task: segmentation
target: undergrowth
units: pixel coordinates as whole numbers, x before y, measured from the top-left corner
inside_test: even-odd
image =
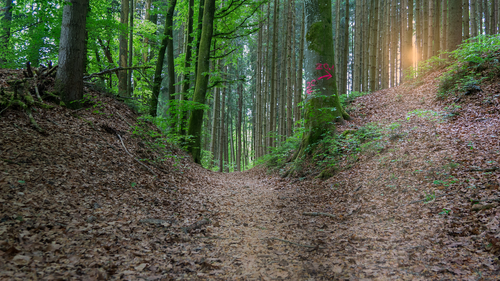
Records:
[[[456,50],[450,53],[450,58],[452,62],[448,68],[447,72],[441,75],[438,93],[438,98],[445,98],[454,95],[464,95],[473,93],[481,90],[480,85],[482,82],[491,80],[500,77],[500,52],[498,46],[500,46],[500,35],[481,35],[476,37],[468,39]]]

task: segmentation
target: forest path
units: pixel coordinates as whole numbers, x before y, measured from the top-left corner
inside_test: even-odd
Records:
[[[470,210],[470,197],[493,198],[496,190],[484,190],[482,195],[466,186],[492,180],[470,174],[460,163],[484,167],[496,159],[494,154],[482,153],[489,150],[488,145],[495,144],[494,126],[479,124],[464,114],[455,122],[449,122],[443,105],[435,100],[438,73],[433,73],[419,86],[398,87],[377,92],[356,100],[352,114],[354,118],[339,130],[358,128],[373,122],[386,129],[377,149],[368,147],[353,164],[326,181],[317,180],[283,179],[266,173],[263,169],[253,169],[247,172],[226,174],[214,173],[211,177],[221,185],[211,190],[207,200],[213,203],[213,223],[207,235],[211,239],[208,256],[212,256],[218,270],[209,271],[206,277],[236,280],[418,280],[461,280],[497,278],[492,254],[483,250],[485,241],[478,234],[478,220],[485,221],[484,215]],[[306,216],[303,212],[319,212],[334,216]],[[467,143],[472,142],[478,150],[471,150]],[[494,232],[496,223],[494,217],[490,224]]]

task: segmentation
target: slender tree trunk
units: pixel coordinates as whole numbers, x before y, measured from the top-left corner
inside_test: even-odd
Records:
[[[477,22],[476,20],[477,16],[476,5],[474,0],[470,0],[473,1],[467,4],[470,4],[470,13],[471,31],[471,35],[472,37],[476,37],[478,35],[478,31]]]
[[[413,61],[414,63],[413,56],[413,30],[414,32],[413,25],[413,19],[414,15],[413,10],[413,0],[407,0],[408,2],[408,18],[407,39],[407,57],[406,55],[407,61],[407,66],[408,68],[413,66]]]
[[[214,158],[214,160],[219,159],[218,154],[218,150],[219,138],[218,140],[219,133],[220,117],[219,119],[220,113],[220,89],[221,88],[218,87],[214,88],[214,96],[213,117],[212,127],[211,144],[211,151]],[[219,70],[221,65],[219,59],[216,65],[218,65],[217,66]]]
[[[226,118],[225,122],[224,133],[224,140],[223,138],[224,146],[224,157],[225,167],[224,171],[227,173],[229,172],[230,168],[229,151],[229,110],[227,110],[225,117]],[[229,102],[229,98],[228,96],[228,100]]]
[[[134,11],[135,9],[134,0],[130,0],[130,4],[129,8],[130,12],[130,17],[129,15],[130,20],[129,45],[128,62],[128,66],[131,67],[133,66],[133,37],[134,15]],[[128,69],[127,84],[127,96],[132,96],[133,87],[132,82],[132,75],[133,71],[131,68],[129,71]]]
[[[196,87],[194,93],[193,101],[199,105],[203,105],[205,104],[209,75],[204,74],[209,71],[210,49],[213,32],[213,27],[215,8],[215,0],[206,0],[205,3],[203,21],[203,26],[199,52],[198,69],[198,74],[196,78]],[[192,110],[189,122],[188,131],[188,135],[193,136],[193,141],[189,143],[189,149],[196,164],[201,162],[201,153],[200,148],[202,125],[204,110],[200,108]]]
[[[368,84],[369,78],[369,74],[370,64],[369,66],[370,57],[371,35],[369,22],[370,18],[370,14],[368,9],[370,1],[368,0],[362,0],[364,4],[362,5],[363,9],[363,54],[362,81],[362,85],[361,89],[363,92],[367,92],[370,90]]]
[[[225,148],[224,148],[226,136],[225,135],[225,116],[226,98],[225,96],[226,88],[223,88],[222,91],[221,95],[222,105],[219,112],[220,116],[220,132],[218,136],[219,138],[219,145],[220,143],[219,152],[219,172],[224,172],[224,156]],[[221,68],[224,70],[226,67]]]
[[[469,0],[463,0],[463,7],[462,5],[463,13],[463,40],[470,38],[470,25],[469,6]]]
[[[127,56],[128,52],[127,39],[127,34],[129,10],[129,0],[121,0],[121,14],[120,21],[122,30],[121,30],[119,38],[119,67],[127,67]],[[127,73],[126,69],[119,72],[119,77],[118,90],[120,96],[127,96]]]
[[[478,35],[480,35],[484,34],[485,30],[483,28],[483,1],[481,0],[473,0],[475,3],[478,13],[478,18],[479,28]]]
[[[273,142],[276,130],[276,114],[275,110],[276,104],[277,73],[276,60],[277,51],[278,35],[277,19],[279,15],[279,0],[274,0],[274,19],[273,30],[273,47],[272,56],[271,63],[272,61],[271,72],[271,85],[270,108],[270,125],[269,132],[270,136],[269,143],[269,147],[274,147],[274,142]]]
[[[495,10],[494,0],[492,0],[490,4],[489,2],[490,9],[489,10],[489,19],[490,28],[489,26],[490,34],[491,35],[496,34],[496,30],[495,15]]]
[[[484,17],[485,33],[486,35],[490,35],[491,34],[490,30],[490,26],[489,21],[490,23],[490,18],[489,13],[490,15],[490,10],[488,6],[488,0],[483,0],[483,7]],[[480,1],[482,0],[477,0]]]
[[[242,143],[241,129],[242,123],[243,102],[243,89],[242,84],[238,85],[238,109],[237,132],[237,147],[236,166],[236,170],[238,171],[242,171],[241,165]]]
[[[148,62],[149,58],[149,39],[145,36],[143,40],[144,46],[143,59],[142,57],[143,63],[144,64],[146,64]],[[150,21],[151,17],[150,15],[151,11],[151,0],[145,0],[145,15],[144,22]]]
[[[165,54],[167,50],[168,75],[169,79],[168,84],[169,85],[168,90],[169,100],[173,99],[173,93],[171,86],[174,82],[171,80],[174,75],[170,73],[173,69],[173,43],[171,39],[172,31],[173,15],[176,3],[176,0],[175,0],[170,3],[167,13],[164,30],[164,36],[162,40],[161,46],[159,50],[158,59],[156,65],[152,92],[152,96],[150,102],[150,115],[154,117],[157,116],[157,112],[158,102],[162,80],[162,73],[164,62]],[[177,127],[174,124],[173,128]],[[172,66],[171,67],[170,62],[172,62]],[[168,46],[172,46],[169,49]]]
[[[187,110],[183,110],[186,108],[186,103],[188,100],[189,91],[191,83],[191,70],[192,49],[191,45],[194,38],[190,35],[193,33],[193,28],[194,0],[188,0],[188,7],[187,24],[186,33],[184,37],[185,42],[184,45],[185,60],[184,63],[184,73],[182,77],[181,92],[181,105],[182,115],[181,125],[186,122],[188,118],[188,114]],[[185,136],[186,131],[181,129],[180,133]]]
[[[354,57],[354,62],[353,77],[354,81],[353,86],[353,91],[360,92],[361,80],[361,57],[362,41],[365,39],[361,37],[362,23],[362,9],[363,5],[360,3],[360,0],[357,0],[355,7],[355,39],[356,43],[354,49],[355,56]]]
[[[434,27],[433,25],[434,32],[433,30],[434,39],[433,37],[434,43],[434,47],[433,52],[436,57],[439,53],[440,49],[440,40],[441,42],[440,35],[440,18],[441,4],[442,0],[435,0],[435,6],[436,4],[434,11],[435,16],[434,17]]]
[[[415,11],[416,17],[415,15],[416,21],[415,19],[416,31],[416,42],[415,46],[416,50],[416,59],[415,63],[417,63],[421,60],[422,56],[422,47],[421,43],[422,37],[422,23],[421,6],[422,8],[421,1],[423,0],[416,0],[415,5]],[[443,0],[439,0],[437,1],[441,1]]]
[[[342,75],[342,88],[339,94],[347,94],[348,86],[347,79],[348,65],[349,43],[349,1],[345,1],[345,9],[344,26],[343,47],[343,56],[342,60],[343,66],[342,65],[343,70]]]
[[[429,19],[430,15],[429,14],[429,2],[433,0],[423,0],[422,17],[423,17],[422,44],[423,53],[422,56],[423,60],[427,60],[430,56],[429,51],[429,44],[432,44],[432,40],[430,43],[429,40],[429,25],[433,23]]]
[[[293,132],[294,126],[294,122],[299,121],[296,119],[294,120],[298,106],[297,105],[298,100],[296,95],[298,91],[297,90],[297,60],[296,62],[297,53],[296,46],[298,45],[296,42],[296,35],[295,30],[297,29],[296,20],[296,8],[295,4],[292,4],[292,11],[293,9],[292,18],[292,31],[291,50],[292,48],[291,54],[292,58],[291,59],[291,63],[292,67],[291,70],[292,74],[291,79],[291,91],[290,98],[294,100],[291,106],[290,113],[291,123],[289,127],[290,133]]]
[[[449,48],[447,48],[448,32],[448,6],[447,1],[443,1],[442,10],[442,27],[443,25],[441,44],[441,50],[445,51]],[[447,55],[443,55],[443,59],[445,56]]]
[[[271,33],[270,26],[271,28],[271,23],[270,19],[271,9],[270,5],[271,1],[268,1],[267,18],[267,32],[266,55],[266,59],[264,60],[266,67],[266,82],[264,88],[264,95],[262,105],[262,112],[264,113],[263,124],[263,145],[262,150],[260,154],[263,155],[267,154],[269,143],[269,138],[267,137],[269,128],[270,117],[268,107],[268,98],[271,91],[270,86],[272,85],[271,76],[272,69],[269,61],[271,49],[270,47],[271,43]]]
[[[462,41],[462,0],[449,0],[449,26],[448,47],[448,51],[454,51]]]
[[[297,101],[295,111],[296,112],[295,117],[296,121],[300,120],[301,118],[301,109],[299,105],[302,101],[303,91],[304,93],[303,84],[303,62],[304,52],[305,30],[305,10],[303,5],[302,9],[303,13],[302,12],[301,34],[299,50],[298,72],[296,93]],[[297,127],[299,127],[299,125],[297,122]]]
[[[384,1],[385,3],[384,22],[384,38],[385,42],[383,46],[384,53],[383,66],[383,73],[382,80],[383,82],[382,87],[383,89],[391,87],[389,85],[389,72],[390,46],[391,41],[390,30],[390,1]]]
[[[377,63],[377,56],[378,50],[377,52],[378,33],[377,29],[378,25],[378,0],[372,0],[371,10],[372,15],[370,20],[373,24],[371,23],[370,49],[370,91],[375,91],[376,87],[376,83],[378,75],[376,61]]]
[[[288,10],[287,45],[287,84],[286,107],[286,137],[290,137],[292,134],[293,123],[292,108],[293,91],[292,74],[292,70],[295,71],[295,67],[292,63],[292,30],[292,17],[293,9],[292,0],[288,0]]]
[[[434,56],[434,52],[433,54],[434,49],[433,45],[434,35],[434,18],[435,10],[434,12],[435,5],[434,0],[429,0],[429,8],[428,6],[429,12],[429,17],[428,24],[429,22],[428,33],[428,58]]]
[[[263,24],[260,24],[259,27],[257,42],[257,56],[256,79],[256,102],[255,106],[256,112],[256,118],[255,127],[256,133],[255,137],[256,149],[255,153],[257,158],[261,157],[260,150],[261,152],[262,140],[261,124],[262,122],[262,112],[261,108],[263,87],[262,84],[262,51],[263,45],[262,47],[263,31]],[[262,5],[260,9],[263,9]]]
[[[397,78],[397,47],[398,49],[397,42],[398,26],[396,25],[397,7],[397,2],[395,1],[390,1],[391,7],[392,5],[391,14],[391,41],[390,45],[391,55],[391,66],[390,75],[391,87],[393,87],[397,86],[396,80]]]
[[[5,4],[3,17],[2,19],[3,31],[3,35],[2,42],[0,46],[2,46],[4,51],[7,51],[9,48],[9,43],[11,34],[11,30],[10,26],[12,21],[12,6],[13,0],[5,0]],[[8,62],[8,56],[7,54],[3,54],[3,55],[0,59],[0,68],[4,67],[4,63]]]

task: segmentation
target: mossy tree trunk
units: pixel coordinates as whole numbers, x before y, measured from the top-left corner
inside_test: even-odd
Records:
[[[189,121],[188,130],[188,135],[192,136],[192,139],[189,143],[188,147],[193,157],[193,160],[197,163],[201,163],[201,136],[204,110],[201,106],[205,105],[207,88],[209,77],[206,73],[209,72],[210,49],[213,32],[213,25],[215,9],[215,0],[206,0],[205,2],[203,20],[203,25],[198,56],[198,70],[196,78],[196,86],[194,92],[193,101],[201,107],[192,110]]]
[[[158,58],[156,65],[153,85],[152,94],[150,102],[150,113],[153,117],[157,117],[157,112],[158,102],[162,79],[162,72],[164,63],[165,53],[169,44],[171,47],[168,52],[168,60],[172,61],[172,66],[169,65],[168,72],[169,70],[169,79],[175,78],[173,72],[173,47],[172,32],[173,16],[176,4],[176,0],[170,2],[169,7],[167,13],[167,19],[165,22],[164,34],[159,51]],[[174,89],[174,85],[175,81],[170,80],[168,84],[169,95],[173,98],[175,90]]]
[[[326,132],[334,132],[336,123],[340,123],[351,118],[343,109],[340,102],[335,76],[333,38],[332,33],[331,0],[309,0],[305,2],[306,8],[306,32],[305,57],[306,61],[305,70],[308,96],[306,101],[305,126],[306,130],[303,136],[301,144],[294,158],[296,159],[302,157],[309,146],[317,142]]]

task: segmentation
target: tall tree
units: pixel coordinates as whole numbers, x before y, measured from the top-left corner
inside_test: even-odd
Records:
[[[184,37],[185,38],[184,49],[185,58],[184,63],[184,73],[182,78],[181,91],[182,95],[181,96],[182,103],[181,108],[184,109],[184,105],[188,99],[188,92],[191,84],[190,77],[191,72],[190,67],[191,67],[192,47],[191,47],[193,39],[192,35],[193,31],[194,0],[188,0],[187,28],[185,29],[186,33]],[[183,109],[182,114],[183,118],[180,124],[182,127],[183,121],[187,120],[187,113]],[[180,129],[181,134],[185,134],[186,130]]]
[[[428,30],[428,40],[427,38],[428,44],[428,49],[427,54],[428,52],[428,57],[430,57],[434,56],[434,52],[433,54],[434,49],[433,45],[434,35],[434,27],[435,21],[434,23],[435,8],[435,0],[428,0],[429,2],[429,8],[428,6],[429,12],[429,17],[428,21],[429,25]]]
[[[124,68],[127,67],[128,50],[127,41],[128,43],[127,37],[129,9],[129,0],[121,0],[121,18],[120,16],[121,29],[119,39],[119,66]],[[126,96],[127,92],[127,71],[122,69],[119,73],[119,79],[118,90],[120,96]]]
[[[302,12],[301,30],[299,50],[298,71],[297,79],[296,98],[294,98],[298,101],[296,103],[296,107],[294,108],[295,112],[295,120],[297,121],[301,119],[301,110],[299,105],[302,101],[302,96],[304,91],[303,86],[303,62],[304,52],[305,30],[305,10],[306,9],[302,8]],[[296,126],[299,126],[298,122]]]
[[[370,72],[369,91],[375,91],[376,87],[376,84],[378,76],[377,65],[376,66],[378,50],[377,48],[378,44],[378,20],[379,0],[372,0],[371,3],[372,10],[371,8],[370,24],[371,28],[370,45]]]
[[[129,17],[130,21],[129,41],[128,64],[129,67],[132,67],[133,61],[133,40],[134,12],[135,9],[134,0],[130,0],[130,4],[129,7],[130,13]],[[133,88],[132,81],[132,76],[133,70],[129,68],[127,75],[127,96],[131,96],[133,91],[132,86]]]
[[[287,35],[288,39],[286,43],[287,51],[287,81],[286,104],[286,137],[290,137],[292,134],[293,123],[292,108],[293,92],[293,88],[292,71],[295,71],[295,65],[292,65],[292,21],[292,17],[294,6],[292,0],[288,0],[288,14],[287,19],[288,23],[287,30]]]
[[[205,105],[207,87],[208,85],[209,76],[206,74],[209,70],[210,49],[213,32],[213,27],[215,8],[215,0],[206,0],[204,10],[202,34],[200,42],[198,69],[198,73],[196,79],[196,87],[194,91],[194,95],[193,100],[197,105]],[[201,136],[204,108],[197,108],[192,110],[188,127],[188,135],[193,136],[193,140],[188,144],[189,150],[193,157],[194,163],[201,163]]]
[[[237,125],[236,131],[237,137],[237,146],[236,165],[236,169],[237,171],[241,171],[241,161],[242,147],[241,132],[243,108],[243,88],[242,84],[239,84],[238,87],[238,117],[236,125]]]
[[[273,40],[273,46],[271,64],[272,62],[271,71],[271,84],[270,107],[270,121],[269,132],[270,136],[269,143],[269,147],[274,147],[274,144],[273,140],[275,135],[276,125],[276,114],[275,110],[276,104],[277,77],[276,57],[277,53],[278,34],[277,19],[279,15],[279,0],[274,0],[274,7]]]
[[[470,36],[470,23],[469,4],[469,0],[463,0],[462,6],[463,16],[463,40],[465,40],[469,38]]]
[[[306,38],[307,42],[306,55],[307,62],[306,80],[308,84],[308,91],[312,96],[308,99],[306,107],[305,126],[306,131],[303,135],[300,147],[295,155],[295,158],[302,156],[309,145],[318,141],[325,132],[333,132],[335,128],[335,122],[343,122],[344,119],[349,119],[349,115],[344,111],[340,103],[335,77],[335,69],[330,66],[334,60],[334,54],[332,30],[331,9],[331,0],[311,0],[306,2],[306,17],[307,33]]]
[[[168,69],[167,67],[168,75],[167,73],[168,81],[168,90],[169,100],[172,100],[174,97],[175,87],[173,86],[175,82],[173,55],[173,42],[172,38],[173,20],[174,12],[176,4],[176,0],[172,0],[169,4],[166,17],[163,37],[159,51],[158,58],[156,65],[153,85],[150,103],[150,115],[154,117],[157,116],[158,101],[159,97],[162,80],[162,72],[164,63],[165,53],[166,53],[167,57]],[[175,124],[173,127],[176,128]]]
[[[461,44],[462,40],[462,0],[449,0],[448,2],[449,14],[448,45],[447,47],[448,51],[452,51],[458,48],[459,44]]]
[[[4,51],[8,50],[8,47],[11,34],[11,30],[10,26],[12,21],[12,6],[13,0],[5,0],[5,7],[3,8],[5,12],[4,12],[2,20],[3,30],[2,42],[1,45]],[[3,55],[4,56],[0,56],[0,68],[6,61],[7,63],[7,56]]]
[[[77,101],[83,99],[83,83],[84,63],[85,59],[84,55],[86,50],[85,41],[86,16],[89,4],[89,0],[65,0],[70,5],[65,5],[63,9],[63,14],[61,28],[61,33],[59,49],[59,66],[57,71],[55,84],[56,90],[62,97],[68,107],[77,107],[81,106]]]
[[[472,37],[476,37],[478,34],[477,17],[477,15],[476,4],[474,0],[472,0],[472,2],[468,4],[470,4],[470,17],[471,31],[471,35]]]

